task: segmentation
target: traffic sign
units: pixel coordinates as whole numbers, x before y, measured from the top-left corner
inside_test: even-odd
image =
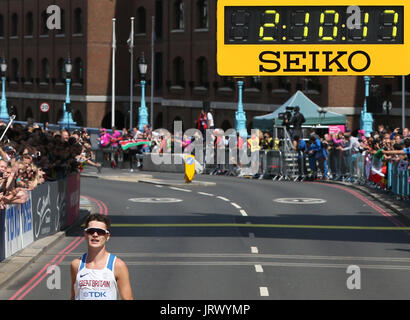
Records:
[[[44,102],[42,104],[41,102],[40,108],[41,112],[45,112],[43,113],[49,112],[50,108],[50,105],[48,103]]]
[[[219,0],[217,10],[217,73],[222,76],[330,75],[406,75],[410,73],[410,61],[408,57],[410,50],[410,5],[408,0],[358,0],[354,1],[340,0],[274,0]]]

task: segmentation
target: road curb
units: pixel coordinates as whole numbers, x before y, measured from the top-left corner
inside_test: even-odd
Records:
[[[64,231],[60,231],[52,235],[39,239],[14,255],[0,262],[0,288],[3,288],[12,277],[19,273],[24,271],[28,266],[34,262],[45,252],[56,244],[60,240],[65,237],[68,232],[81,225],[89,214],[98,212],[97,208],[89,202],[89,204],[80,205],[80,216],[75,222]]]
[[[352,183],[337,181],[316,181],[324,184],[332,184],[339,185],[352,188],[363,193],[395,213],[400,216],[406,219],[410,224],[410,210],[406,207],[404,202],[400,203],[392,198],[392,196],[385,194],[377,192],[372,192],[369,188]],[[396,201],[396,204],[392,203]]]
[[[214,186],[217,184],[213,182],[195,181],[193,181],[189,184],[182,181],[163,180],[159,179],[140,179],[139,182],[141,183],[145,183],[158,185],[167,186],[173,186],[177,187],[186,186]]]

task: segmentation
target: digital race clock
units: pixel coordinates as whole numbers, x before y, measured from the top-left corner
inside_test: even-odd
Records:
[[[217,65],[219,74],[233,76],[280,75],[406,75],[410,73],[410,8],[409,0],[394,0],[389,3],[378,1],[359,0],[352,2],[337,0],[333,1],[269,0],[219,0],[217,11]]]

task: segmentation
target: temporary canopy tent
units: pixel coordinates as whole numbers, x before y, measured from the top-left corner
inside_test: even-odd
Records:
[[[347,124],[346,116],[332,112],[320,113],[321,109],[323,110],[300,91],[298,91],[281,106],[273,112],[265,115],[259,116],[253,118],[253,128],[263,130],[272,130],[274,124],[278,125],[282,124],[282,120],[278,119],[280,113],[286,113],[286,107],[292,107],[299,106],[301,112],[304,116],[306,121],[302,126],[314,126],[343,125]]]

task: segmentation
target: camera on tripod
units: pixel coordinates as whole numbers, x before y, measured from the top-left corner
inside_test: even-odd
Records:
[[[278,118],[281,120],[288,120],[288,121],[292,118],[294,110],[295,110],[295,107],[286,107],[286,112],[282,113],[280,113],[278,114]]]

